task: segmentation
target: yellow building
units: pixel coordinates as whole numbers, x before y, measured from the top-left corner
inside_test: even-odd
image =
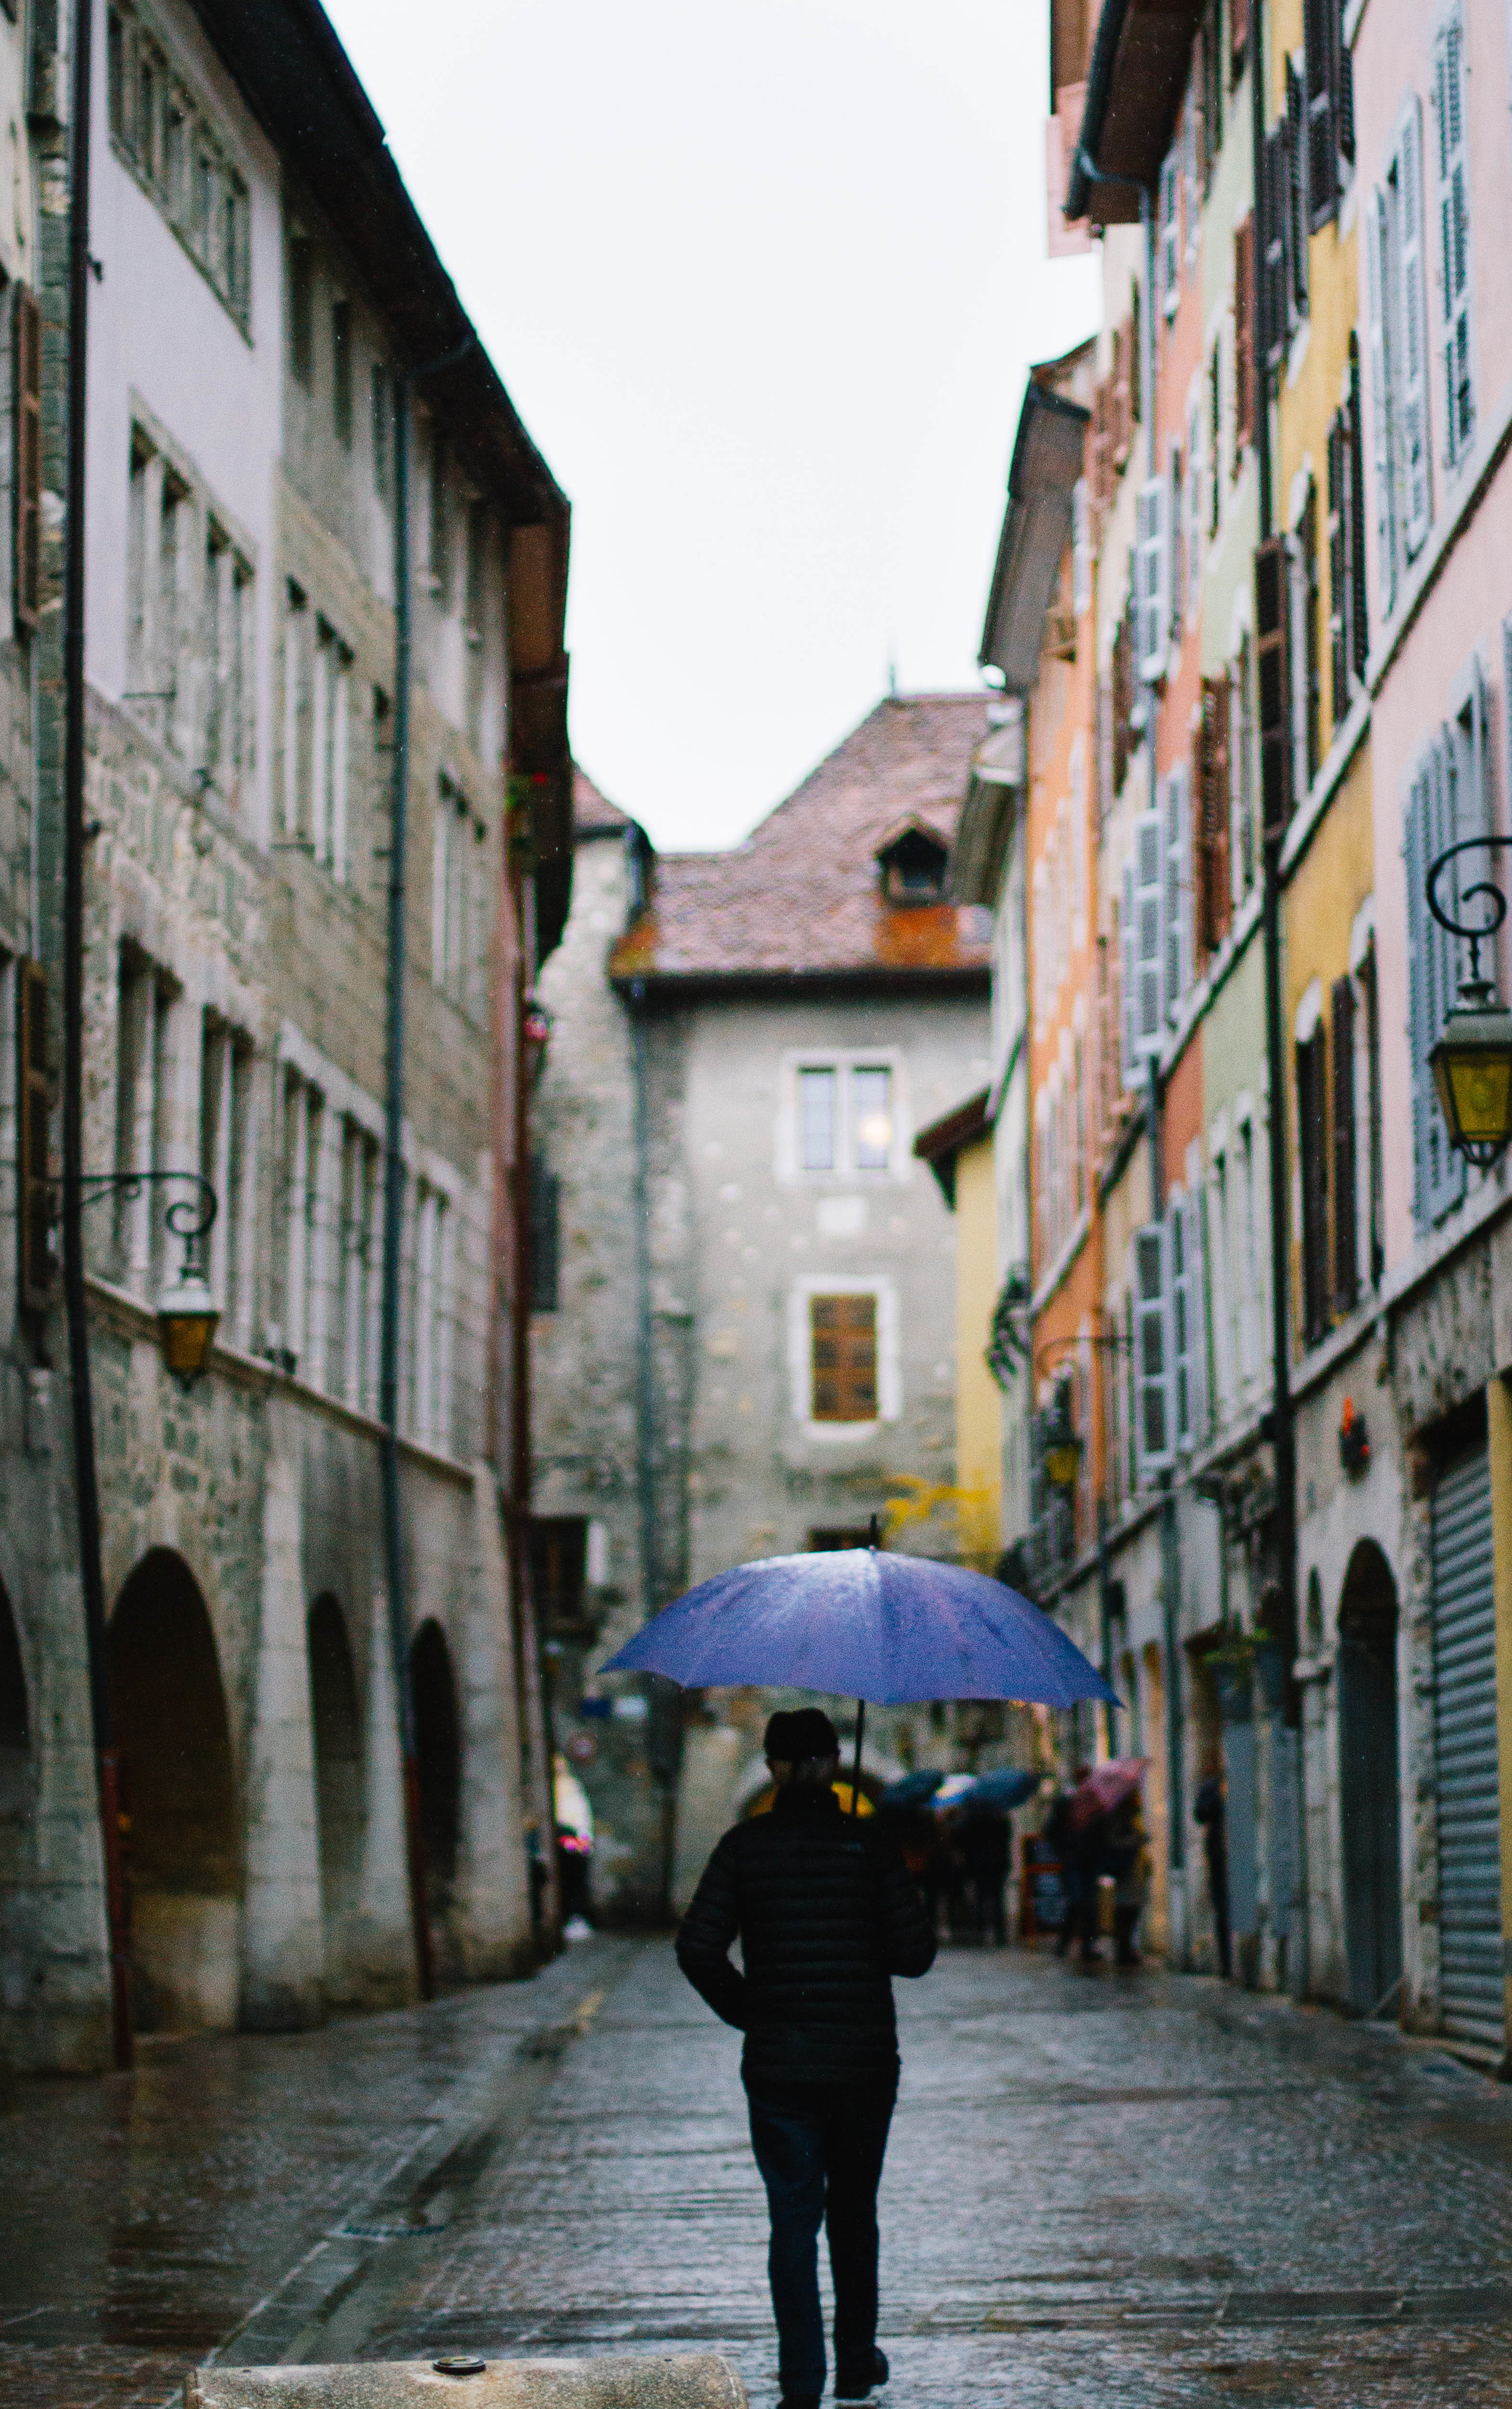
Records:
[[[997,1204],[988,1090],[984,1089],[918,1134],[914,1152],[929,1162],[957,1219],[956,1370],[956,1491],[954,1498],[961,1561],[991,1572],[1002,1551],[1002,1417],[1001,1393],[987,1363],[993,1312],[1001,1280],[997,1238]]]

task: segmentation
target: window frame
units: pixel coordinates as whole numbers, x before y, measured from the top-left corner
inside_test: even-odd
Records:
[[[819,1446],[850,1445],[874,1437],[884,1425],[900,1420],[903,1409],[900,1303],[896,1281],[885,1272],[851,1276],[825,1273],[802,1276],[794,1281],[788,1296],[789,1412],[804,1436]],[[876,1414],[872,1421],[850,1422],[818,1419],[813,1412],[812,1303],[814,1297],[870,1295],[875,1300]]]
[[[780,1076],[775,1152],[775,1174],[782,1184],[811,1188],[827,1184],[871,1187],[905,1183],[910,1176],[912,1132],[908,1124],[906,1085],[901,1057],[888,1048],[834,1048],[794,1049],[784,1058]],[[863,1165],[857,1161],[856,1075],[880,1071],[888,1076],[891,1133],[886,1163]],[[835,1077],[834,1161],[828,1169],[811,1167],[803,1162],[802,1083],[805,1073],[830,1073]]]

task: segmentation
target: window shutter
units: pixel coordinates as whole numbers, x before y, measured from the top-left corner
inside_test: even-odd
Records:
[[[1399,520],[1393,439],[1392,374],[1394,356],[1393,330],[1396,310],[1390,205],[1385,191],[1378,187],[1373,195],[1364,231],[1368,288],[1373,468],[1377,535],[1377,568],[1382,586],[1381,610],[1389,617],[1395,602],[1398,570]]]
[[[1202,1219],[1200,1198],[1175,1200],[1168,1216],[1171,1314],[1170,1318],[1174,1436],[1176,1446],[1186,1449],[1200,1445],[1205,1434],[1207,1395],[1204,1260],[1202,1249]]]
[[[1159,1049],[1163,1025],[1163,930],[1165,861],[1160,815],[1149,812],[1136,818],[1133,829],[1135,1013],[1134,1029],[1136,1047],[1142,1058]]]
[[[1164,477],[1157,477],[1143,485],[1137,500],[1137,637],[1140,676],[1147,685],[1156,683],[1164,675],[1170,615],[1170,538],[1168,487]]]
[[[1432,516],[1422,242],[1421,133],[1418,103],[1413,100],[1403,116],[1398,160],[1398,292],[1400,313],[1399,356],[1391,360],[1394,392],[1400,410],[1406,553],[1412,558],[1426,539]]]
[[[1465,1164],[1449,1144],[1427,1057],[1458,994],[1457,945],[1428,911],[1425,890],[1429,867],[1456,837],[1478,832],[1479,797],[1468,794],[1461,806],[1462,765],[1456,761],[1455,731],[1447,730],[1420,759],[1414,775],[1407,819],[1409,1028],[1412,1048],[1416,1205],[1419,1227],[1428,1228],[1457,1204],[1465,1190]],[[1449,909],[1455,911],[1462,889],[1460,874],[1450,873],[1441,883],[1440,893]]]
[[[1197,943],[1202,955],[1210,954],[1222,943],[1231,920],[1230,721],[1231,686],[1226,672],[1202,680],[1199,779],[1199,866],[1198,893],[1201,914]]]
[[[20,1306],[26,1312],[45,1310],[53,1280],[55,1216],[49,1176],[48,993],[45,971],[37,961],[21,960],[16,969],[17,995],[18,1202]]]
[[[1127,318],[1114,333],[1111,415],[1112,469],[1120,472],[1129,459],[1133,419],[1132,382],[1138,372],[1131,321]]]
[[[1431,921],[1424,892],[1428,855],[1428,795],[1431,783],[1425,760],[1413,775],[1406,812],[1404,851],[1407,910],[1408,1034],[1411,1064],[1414,1192],[1414,1217],[1419,1232],[1431,1226],[1430,1115],[1438,1116],[1437,1098],[1428,1094],[1424,1068],[1430,1045],[1426,936]]]
[[[1255,221],[1251,214],[1235,230],[1233,239],[1234,398],[1235,473],[1239,465],[1238,454],[1253,439],[1255,417]]]
[[[1138,1018],[1139,987],[1136,955],[1137,913],[1134,869],[1131,860],[1124,865],[1120,914],[1120,1003],[1122,1087],[1127,1092],[1139,1085],[1141,1060]]]
[[[1365,518],[1359,346],[1352,333],[1349,347],[1348,395],[1346,406],[1349,577],[1350,666],[1356,677],[1363,681],[1367,665],[1369,639],[1365,553]]]
[[[1334,981],[1332,991],[1333,1213],[1333,1305],[1336,1313],[1347,1314],[1357,1303],[1359,1291],[1356,1066],[1356,1003],[1354,980],[1346,974]]]
[[[1111,726],[1112,794],[1115,799],[1123,787],[1130,749],[1130,727],[1134,702],[1132,666],[1132,613],[1127,607],[1116,632],[1112,657]]]
[[[861,1422],[877,1419],[876,1298],[871,1293],[849,1293],[811,1298],[812,1418],[819,1421]]]
[[[1256,649],[1262,820],[1267,834],[1281,830],[1289,819],[1292,804],[1292,733],[1289,627],[1289,569],[1285,537],[1272,537],[1258,547],[1256,555]]]
[[[1326,1089],[1326,1038],[1321,1020],[1313,1035],[1296,1047],[1296,1069],[1302,1223],[1303,1340],[1308,1346],[1318,1343],[1329,1329],[1327,1219]]]
[[[1350,47],[1342,41],[1342,29],[1336,57],[1337,87],[1336,96],[1337,115],[1336,130],[1338,156],[1352,166],[1356,154],[1352,57]]]
[[[1457,10],[1441,28],[1435,43],[1435,91],[1438,125],[1439,203],[1442,257],[1443,344],[1447,461],[1452,467],[1464,457],[1474,439],[1475,416],[1472,373],[1469,283],[1468,166],[1465,135],[1463,73],[1463,24]]]
[[[1141,1486],[1174,1463],[1171,1368],[1169,1250],[1168,1226],[1157,1221],[1139,1230],[1133,1238],[1131,1288],[1135,1309],[1136,1452]]]
[[[12,339],[13,349],[13,440],[15,451],[12,484],[13,539],[12,581],[14,620],[18,630],[36,630],[40,608],[41,404],[41,326],[38,302],[30,289],[19,283],[14,290]]]
[[[1327,498],[1330,576],[1330,609],[1329,623],[1332,723],[1335,732],[1346,715],[1349,705],[1350,645],[1349,476],[1347,459],[1347,420],[1342,410],[1330,424],[1327,444]]]
[[[1305,781],[1310,786],[1321,759],[1321,667],[1318,618],[1318,509],[1316,482],[1309,477],[1302,519],[1298,531],[1300,603],[1302,612],[1302,661],[1305,680],[1301,728]]]
[[[1242,73],[1247,50],[1250,0],[1230,0],[1229,30],[1230,34],[1230,65],[1231,81],[1237,82]]]
[[[1192,942],[1189,778],[1185,765],[1179,765],[1165,780],[1165,849],[1166,898],[1164,920],[1165,954],[1165,1004],[1167,1016],[1174,1017],[1192,981]]]
[[[1303,15],[1308,224],[1315,233],[1335,214],[1338,196],[1337,97],[1340,0],[1303,0]]]
[[[1290,274],[1289,303],[1294,321],[1307,314],[1309,296],[1307,162],[1308,138],[1306,99],[1302,80],[1289,56],[1286,64],[1287,133],[1286,151],[1288,242]]]
[[[1260,180],[1261,223],[1260,237],[1260,336],[1261,357],[1267,371],[1275,372],[1284,359],[1289,325],[1289,174],[1287,156],[1287,127],[1284,120],[1264,136]]]

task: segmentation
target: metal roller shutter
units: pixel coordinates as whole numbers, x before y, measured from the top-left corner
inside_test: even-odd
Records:
[[[1505,2042],[1491,1513],[1489,1461],[1485,1442],[1446,1464],[1433,1493],[1432,1520],[1441,1972],[1444,2029],[1448,2035],[1501,2051]]]

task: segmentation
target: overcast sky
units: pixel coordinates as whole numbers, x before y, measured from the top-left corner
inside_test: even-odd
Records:
[[[522,414],[574,505],[569,625],[573,750],[590,774],[668,849],[727,844],[742,836],[885,692],[890,658],[901,690],[970,688],[1026,362],[1066,349],[1093,325],[1093,262],[1044,260],[1044,0],[326,0],[431,231]]]

